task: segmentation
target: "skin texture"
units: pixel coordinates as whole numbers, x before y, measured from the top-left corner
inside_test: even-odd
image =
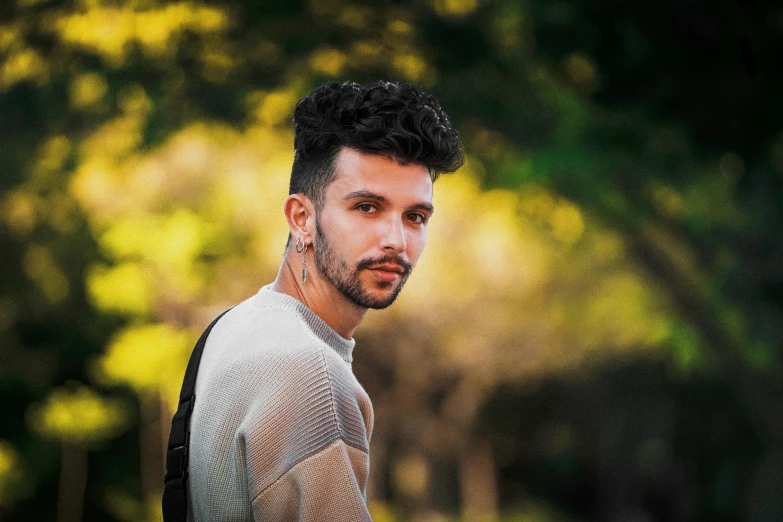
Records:
[[[432,182],[427,168],[417,164],[400,165],[396,160],[376,155],[364,154],[349,148],[342,148],[335,160],[335,178],[326,188],[323,206],[318,214],[310,199],[301,194],[289,195],[285,202],[284,211],[293,240],[284,257],[272,289],[288,294],[304,303],[344,338],[350,339],[369,308],[385,308],[393,302],[422,252],[427,240],[427,223],[432,213]],[[296,253],[294,246],[299,238],[309,247],[305,254]],[[308,272],[306,283],[302,284],[301,278],[304,256]],[[387,270],[372,270],[379,267]]]

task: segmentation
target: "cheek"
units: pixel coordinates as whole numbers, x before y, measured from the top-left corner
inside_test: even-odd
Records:
[[[407,240],[407,248],[409,257],[411,262],[415,263],[416,261],[423,251],[427,241],[427,232],[425,228],[423,231],[411,233]]]

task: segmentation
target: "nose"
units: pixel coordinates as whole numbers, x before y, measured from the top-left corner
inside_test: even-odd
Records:
[[[406,246],[406,240],[404,226],[401,221],[393,220],[385,225],[383,239],[383,249],[387,251],[392,251],[399,253],[405,252]]]

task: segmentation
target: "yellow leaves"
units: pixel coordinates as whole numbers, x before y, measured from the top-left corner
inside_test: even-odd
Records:
[[[89,211],[99,208],[116,210],[133,206],[136,204],[127,197],[129,187],[124,183],[125,173],[135,165],[130,155],[140,145],[142,138],[143,117],[136,112],[108,121],[82,142],[79,147],[79,153],[82,159],[70,181],[69,191],[82,206]],[[158,190],[153,185],[150,190]]]
[[[90,157],[111,156],[120,156],[129,154],[140,145],[142,138],[142,130],[144,121],[139,115],[129,114],[109,121],[102,126],[81,144],[80,151],[83,155]]]
[[[128,412],[122,403],[115,399],[104,398],[91,389],[82,385],[72,383],[65,387],[55,388],[43,403],[31,405],[27,413],[27,419],[30,429],[45,437],[59,439],[65,442],[81,444],[97,442],[112,438],[122,432],[128,425]]]
[[[561,202],[554,210],[551,215],[550,220],[553,236],[562,243],[569,244],[573,243],[580,238],[584,230],[584,223],[581,212],[575,205],[567,202]]]
[[[77,76],[72,80],[69,95],[69,99],[71,108],[78,111],[88,109],[96,105],[103,99],[107,92],[108,88],[108,83],[104,77],[97,73],[86,73]]]
[[[40,173],[49,174],[60,170],[68,157],[72,149],[70,140],[64,136],[59,135],[52,137],[45,142],[39,154],[36,166],[36,173]],[[43,179],[41,189],[47,188],[51,186],[50,179]]]
[[[0,25],[0,52],[7,53],[16,49],[20,48],[22,43],[24,42],[20,23],[13,23],[15,24]]]
[[[568,321],[579,312],[581,326],[578,333],[582,338],[582,342],[593,349],[624,348],[637,349],[644,346],[654,345],[662,340],[666,332],[666,322],[663,316],[649,315],[649,305],[652,298],[640,277],[630,273],[620,273],[605,277],[596,282],[591,292],[577,310],[570,308],[563,321]]]
[[[464,251],[472,253],[474,271],[473,275],[491,288],[502,288],[508,285],[510,277],[517,273],[521,261],[514,247],[522,234],[517,225],[518,219],[516,215],[516,198],[512,193],[502,190],[495,190],[483,194],[475,207],[476,214],[472,224],[468,230],[469,235],[463,245]]]
[[[216,83],[224,82],[228,79],[229,75],[234,68],[240,57],[236,56],[232,56],[230,49],[218,46],[212,48],[204,53],[203,58],[203,73],[205,78],[209,81]]]
[[[367,26],[372,14],[371,10],[354,5],[347,5],[339,11],[339,22],[350,28],[357,29],[361,29]]]
[[[600,264],[615,262],[622,260],[623,256],[625,255],[624,246],[619,234],[608,231],[604,231],[594,242],[592,250],[592,254],[597,262]]]
[[[392,474],[394,486],[396,490],[405,496],[416,498],[421,497],[425,492],[428,486],[430,479],[429,467],[427,461],[422,455],[410,454],[395,460]]]
[[[461,171],[438,180],[435,197],[437,212],[433,220],[430,233],[433,245],[442,250],[441,262],[450,268],[445,272],[451,272],[454,265],[465,267],[470,272],[459,278],[459,287],[467,289],[475,285],[505,292],[513,285],[515,292],[521,292],[535,284],[541,272],[541,249],[536,247],[534,238],[530,237],[518,215],[517,196],[509,191],[500,189],[486,192],[482,192],[475,179],[466,172]],[[526,246],[521,249],[521,242],[526,242]]]
[[[433,6],[437,14],[444,17],[462,17],[470,14],[476,9],[478,2],[477,0],[433,0]]]
[[[396,33],[402,35],[410,35],[413,31],[413,26],[405,20],[397,19],[395,20],[391,20],[388,24],[388,28],[392,33]]]
[[[94,364],[92,371],[97,382],[125,384],[140,392],[154,392],[163,391],[165,396],[170,399],[175,398],[195,340],[190,332],[179,330],[168,324],[150,324],[129,327],[123,330],[113,339],[104,355]]]
[[[0,25],[0,92],[5,91],[17,83],[28,81],[34,82],[40,85],[49,80],[49,70],[45,59],[36,51],[26,46],[22,31],[21,24]]]
[[[520,207],[524,213],[545,226],[550,230],[553,238],[565,245],[573,244],[582,237],[585,228],[584,219],[580,210],[575,204],[563,198],[554,196],[540,186],[530,185],[522,189],[520,196]]]
[[[135,36],[135,31],[133,15],[129,10],[93,8],[85,13],[64,16],[56,20],[54,28],[64,42],[97,51],[115,65],[120,65],[125,58],[126,46]]]
[[[389,503],[376,500],[368,502],[368,509],[373,521],[378,522],[397,522],[399,519],[395,511],[394,506]]]
[[[88,276],[88,287],[96,305],[102,309],[125,313],[147,315],[162,290],[171,290],[185,300],[202,288],[203,282],[196,259],[204,252],[204,248],[213,235],[208,226],[193,212],[180,208],[167,215],[143,216],[138,219],[128,218],[111,223],[99,239],[100,246],[120,264],[114,267],[95,266]],[[160,275],[164,275],[163,281],[158,281]]]
[[[351,43],[351,61],[367,65],[376,64],[380,61],[383,54],[383,46],[375,42],[368,40],[359,40]]]
[[[20,236],[28,235],[40,224],[48,223],[54,231],[65,234],[72,232],[78,223],[78,212],[74,201],[60,189],[64,178],[62,169],[71,152],[71,142],[63,136],[54,136],[43,142],[35,162],[30,169],[28,180],[19,188],[7,192],[0,200],[0,220],[4,221],[12,232]]]
[[[206,239],[206,225],[191,211],[180,208],[170,214],[161,216],[145,216],[138,219],[128,218],[112,223],[108,229],[100,238],[99,243],[116,259],[121,260],[131,258],[149,258],[159,263],[181,268],[193,261],[200,252]]]
[[[17,453],[9,443],[3,440],[0,440],[0,484],[4,483],[6,478],[10,475],[11,471],[18,465],[19,458]],[[4,488],[0,487],[1,492]]]
[[[86,280],[88,292],[95,305],[100,309],[107,311],[133,315],[146,315],[152,310],[153,292],[152,282],[140,264],[135,262],[125,262],[112,267],[97,265],[93,266],[88,273]]]
[[[36,283],[47,299],[52,303],[57,303],[61,302],[68,296],[70,288],[68,281],[64,273],[56,264],[50,252],[46,247],[38,245],[32,245],[27,248],[24,257],[24,269],[27,276]]]
[[[24,479],[24,473],[22,469],[22,461],[18,452],[11,444],[4,440],[0,439],[0,507],[9,505],[14,499],[14,489],[19,489],[19,483]]]
[[[394,69],[400,73],[403,77],[412,82],[428,85],[432,83],[434,72],[427,63],[419,56],[413,53],[402,53],[394,56],[392,60],[392,65]]]
[[[285,91],[274,91],[262,96],[261,100],[255,112],[255,114],[259,121],[267,125],[278,125],[291,119],[293,109],[297,99],[294,93]]]
[[[212,291],[216,280],[235,288],[239,295],[246,295],[257,283],[258,271],[270,271],[279,260],[287,229],[281,208],[286,195],[292,157],[290,131],[277,129],[272,123],[291,110],[295,97],[292,88],[272,93],[255,93],[248,104],[258,104],[265,120],[241,132],[216,123],[198,123],[178,131],[157,149],[139,152],[133,142],[139,138],[141,117],[122,117],[106,125],[98,134],[88,137],[80,148],[80,160],[69,188],[73,196],[88,213],[90,226],[104,252],[117,266],[95,266],[88,275],[87,286],[94,303],[101,309],[147,318],[165,306],[183,306],[191,310]],[[143,111],[147,96],[139,87],[127,96],[135,98]],[[117,141],[113,148],[104,141]]]
[[[37,224],[38,218],[43,202],[37,195],[26,189],[18,189],[8,193],[3,199],[0,205],[0,216],[3,220],[13,232],[19,235],[25,235],[31,232]]]
[[[85,210],[90,211],[98,207],[105,207],[114,206],[115,202],[111,194],[116,188],[114,171],[116,167],[108,158],[97,155],[88,158],[78,167],[70,182],[69,191]]]
[[[26,81],[31,81],[40,85],[48,81],[48,76],[49,72],[45,59],[33,49],[25,48],[11,53],[9,57],[5,59],[0,67],[0,92],[7,90],[15,84]]]
[[[54,20],[53,29],[65,43],[91,50],[102,56],[115,66],[120,65],[127,56],[131,43],[137,43],[148,53],[153,56],[163,56],[171,54],[185,30],[201,34],[217,33],[227,29],[229,22],[228,15],[221,9],[203,6],[193,2],[176,2],[157,9],[138,11],[126,6],[122,8],[104,7],[94,7],[83,13],[63,15]]]
[[[555,201],[552,195],[538,186],[533,185],[522,188],[521,195],[520,206],[525,213],[542,221],[546,221],[552,213],[555,207]]]
[[[130,115],[134,115],[140,118],[145,116],[152,110],[153,106],[144,88],[141,85],[135,84],[127,87],[122,90],[119,95],[118,100],[119,105],[122,111]]]
[[[343,70],[348,60],[347,56],[343,53],[333,48],[325,47],[327,48],[321,48],[313,52],[309,60],[312,70],[317,73],[329,76],[338,76]]]

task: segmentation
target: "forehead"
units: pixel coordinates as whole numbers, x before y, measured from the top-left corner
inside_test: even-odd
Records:
[[[432,196],[432,180],[427,167],[417,164],[400,165],[396,160],[373,154],[365,154],[350,148],[342,148],[335,159],[335,177],[327,188],[327,197],[340,197],[351,192],[366,191],[381,195],[393,202],[404,204],[431,202]]]

